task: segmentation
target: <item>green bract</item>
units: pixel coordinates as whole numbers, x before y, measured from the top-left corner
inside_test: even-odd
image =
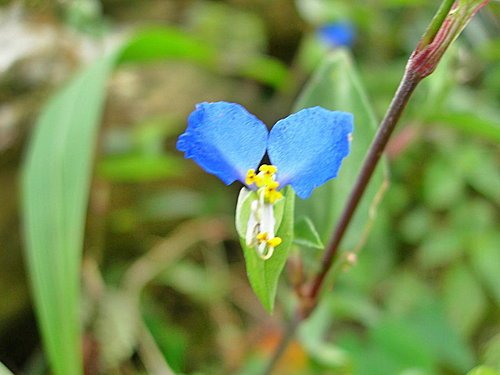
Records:
[[[289,186],[284,189],[284,198],[279,201],[275,204],[274,216],[276,221],[275,227],[277,236],[283,239],[283,242],[276,248],[272,257],[266,260],[262,259],[253,247],[247,246],[245,238],[251,207],[251,202],[255,200],[257,195],[255,192],[244,188],[240,191],[236,211],[236,226],[244,253],[247,273],[251,286],[264,307],[268,312],[272,312],[280,274],[284,267],[293,241],[294,209],[295,194]]]

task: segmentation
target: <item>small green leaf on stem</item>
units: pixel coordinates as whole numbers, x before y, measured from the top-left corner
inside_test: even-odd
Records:
[[[306,217],[301,217],[297,222],[294,229],[295,231],[294,243],[301,246],[318,249],[324,249],[324,245],[317,230],[314,225],[310,218]]]

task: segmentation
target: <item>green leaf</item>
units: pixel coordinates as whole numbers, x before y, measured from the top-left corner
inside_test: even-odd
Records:
[[[28,270],[31,281],[35,306],[46,354],[55,375],[82,375],[81,344],[79,315],[80,293],[79,278],[86,212],[88,202],[94,152],[105,96],[106,82],[114,67],[118,63],[166,58],[181,58],[205,64],[211,64],[212,51],[181,32],[170,29],[155,29],[133,38],[120,50],[96,62],[82,71],[52,98],[42,110],[29,146],[22,174],[22,194],[24,229]]]
[[[80,327],[78,320],[80,263],[91,174],[92,158],[105,96],[105,84],[115,62],[116,53],[97,62],[82,72],[54,97],[50,101],[44,109],[36,125],[36,129],[30,144],[23,172],[23,201],[26,253],[36,308],[45,347],[55,375],[78,375],[82,373],[81,360]]]
[[[298,245],[318,249],[324,249],[324,245],[314,225],[310,219],[306,217],[303,217],[298,220],[295,225],[294,230],[294,243]]]
[[[253,290],[266,310],[271,314],[273,310],[276,292],[280,275],[286,263],[293,240],[293,220],[295,194],[291,188],[287,187],[284,192],[282,220],[276,235],[282,239],[282,243],[276,248],[271,258],[264,260],[260,257],[254,249],[246,245],[245,237],[246,227],[243,223],[245,215],[248,222],[249,209],[249,203],[238,204],[237,211],[237,226],[241,244],[245,257],[247,274]],[[248,201],[247,197],[241,194],[239,200]],[[247,208],[241,206],[246,204],[248,204]]]
[[[97,169],[99,175],[113,182],[146,182],[166,179],[167,178],[180,175],[183,167],[182,161],[171,156],[163,155],[126,154],[126,155],[109,156],[100,162]]]
[[[350,193],[367,151],[375,133],[377,122],[356,71],[347,52],[339,50],[328,57],[311,80],[295,105],[297,109],[319,105],[328,109],[345,111],[354,113],[354,129],[350,155],[344,161],[337,178],[316,189],[307,201],[297,200],[297,217],[309,217],[313,222],[323,242],[327,242]],[[374,211],[372,205],[376,200],[377,194],[384,185],[386,170],[383,162],[377,168],[343,241],[342,249],[352,249],[357,245],[366,226],[373,218]]]
[[[212,65],[215,60],[216,50],[208,45],[179,30],[172,28],[153,28],[143,31],[138,34],[124,46],[118,62],[120,63],[129,62],[139,62],[163,59],[167,57],[173,59],[182,59],[208,65]]]

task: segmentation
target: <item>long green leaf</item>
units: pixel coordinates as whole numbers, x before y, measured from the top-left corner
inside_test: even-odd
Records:
[[[29,149],[23,173],[23,191],[24,225],[26,240],[26,251],[36,308],[45,347],[55,374],[76,375],[82,374],[79,323],[79,273],[87,203],[89,191],[93,151],[105,96],[105,84],[115,61],[114,54],[86,69],[52,99],[44,109],[38,121]]]
[[[149,61],[160,59],[167,57],[171,59],[182,59],[210,66],[214,64],[216,53],[215,49],[207,44],[193,38],[187,34],[179,30],[172,28],[150,28],[139,33],[123,47],[122,52],[119,58],[119,63]]]
[[[338,177],[319,188],[315,190],[311,198],[306,201],[297,200],[297,217],[305,216],[310,218],[316,227],[323,242],[327,243],[336,222],[352,188],[376,129],[377,123],[357,73],[347,52],[343,51],[337,51],[328,57],[311,80],[296,104],[297,109],[319,105],[328,109],[346,111],[354,114],[354,129],[350,155],[344,160]],[[371,220],[372,204],[384,185],[385,177],[385,168],[383,164],[378,167],[355,215],[342,245],[343,249],[353,249],[358,243],[364,232],[367,223]]]
[[[24,232],[26,247],[26,256],[37,316],[45,349],[54,375],[82,375],[81,340],[79,313],[79,280],[86,211],[90,187],[93,155],[105,97],[106,82],[116,64],[129,61],[143,61],[161,58],[181,58],[200,63],[210,63],[211,51],[207,49],[192,50],[200,45],[190,38],[170,30],[154,30],[148,33],[142,33],[136,38],[131,40],[117,52],[93,64],[80,73],[49,101],[39,117],[28,150],[22,174],[22,193]],[[161,48],[156,45],[161,41]]]

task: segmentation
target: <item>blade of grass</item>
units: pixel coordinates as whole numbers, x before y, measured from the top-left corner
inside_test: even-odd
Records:
[[[211,55],[191,51],[197,44],[189,37],[176,34],[176,38],[165,38],[172,35],[172,31],[156,29],[133,38],[118,51],[94,63],[79,74],[54,96],[42,110],[29,145],[22,173],[22,195],[25,250],[35,307],[45,350],[54,375],[82,375],[81,337],[79,317],[79,281],[86,212],[91,181],[92,163],[98,129],[105,99],[106,82],[114,67],[119,63],[167,58],[181,58],[200,63],[210,63]],[[156,49],[155,44],[160,38],[163,42],[162,48]]]
[[[79,275],[87,199],[90,185],[92,157],[97,130],[105,98],[105,83],[115,61],[115,54],[99,61],[81,73],[48,103],[38,121],[28,152],[22,176],[24,220],[27,262],[32,284],[33,295],[43,340],[54,374],[77,375],[82,374],[78,307],[79,299]]]

